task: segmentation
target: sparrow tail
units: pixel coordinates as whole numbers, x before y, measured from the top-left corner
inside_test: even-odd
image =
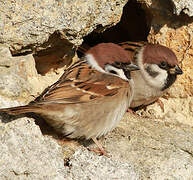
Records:
[[[29,112],[36,112],[38,108],[38,107],[26,105],[26,106],[13,107],[9,108],[0,109],[0,112],[4,112],[9,114],[12,115],[16,115],[23,114]]]

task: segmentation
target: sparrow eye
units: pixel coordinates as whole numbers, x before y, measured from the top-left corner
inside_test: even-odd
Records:
[[[109,73],[116,74],[117,74],[117,72],[113,70],[110,70]]]
[[[162,61],[159,66],[164,69],[168,67],[168,64],[164,61]]]
[[[125,74],[123,69],[120,69],[116,67],[113,66],[115,65],[108,64],[107,65],[106,64],[104,68],[107,73],[113,75],[117,76],[125,80],[129,80],[128,79]]]

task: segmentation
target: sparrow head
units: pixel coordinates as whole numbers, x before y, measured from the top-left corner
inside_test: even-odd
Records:
[[[127,52],[121,47],[120,46],[113,43],[101,43],[91,48],[86,52],[85,57],[85,58],[90,65],[97,70],[104,73],[112,74],[121,78],[125,80],[127,80],[131,79],[130,72],[130,71],[139,70],[138,66],[132,63],[131,60],[131,59]]]
[[[164,90],[168,88],[174,83],[176,79],[178,74],[183,74],[183,72],[178,65],[178,61],[176,56],[174,52],[170,49],[164,46],[156,44],[148,44],[141,48],[140,48],[136,55],[135,60],[136,63],[140,68],[142,74],[147,83],[152,86],[163,91]]]

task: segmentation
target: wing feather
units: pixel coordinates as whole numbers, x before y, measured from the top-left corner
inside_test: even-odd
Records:
[[[69,104],[70,103],[82,103],[106,96],[110,96],[114,95],[119,92],[118,91],[119,89],[123,87],[128,88],[128,82],[121,79],[121,78],[103,73],[99,72],[96,70],[91,68],[88,64],[83,61],[79,61],[81,62],[76,63],[64,72],[64,73],[61,77],[56,83],[49,87],[37,98],[32,102],[30,103],[52,103],[56,101],[59,103]]]

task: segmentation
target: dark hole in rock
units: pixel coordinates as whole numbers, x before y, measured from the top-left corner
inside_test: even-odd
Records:
[[[144,7],[142,9],[142,4],[136,2],[136,0],[130,0],[125,6],[123,10],[123,13],[120,22],[114,26],[105,30],[104,32],[100,33],[99,34],[99,30],[100,32],[102,27],[99,27],[94,31],[88,35],[84,37],[84,41],[82,45],[83,48],[87,50],[88,46],[93,46],[99,43],[106,42],[111,42],[118,43],[128,41],[146,41],[147,39],[148,34],[150,30],[150,26],[152,18],[152,16],[148,9]],[[82,56],[82,52],[78,52],[79,57]]]
[[[32,53],[32,48],[33,50],[32,46],[28,45],[30,46],[23,47],[19,52],[15,51],[12,51],[12,49],[10,49],[11,53],[13,57],[24,56]]]
[[[73,44],[69,43],[69,41],[62,38],[60,33],[59,32],[55,32],[55,33],[51,35],[48,41],[42,45],[41,46],[42,50],[39,50],[33,55],[36,63],[36,68],[38,73],[44,75],[51,70],[54,70],[58,68],[65,67],[63,66],[68,65],[72,62],[71,61],[75,54],[75,50],[73,48]]]

